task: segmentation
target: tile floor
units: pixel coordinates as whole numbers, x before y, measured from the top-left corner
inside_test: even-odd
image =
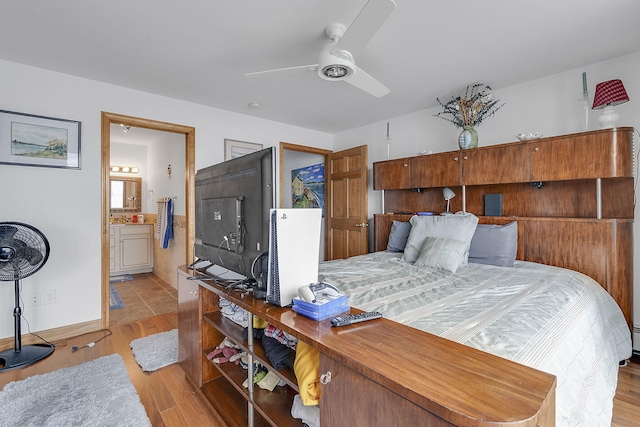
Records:
[[[178,291],[169,284],[152,273],[132,274],[134,280],[116,283],[114,285],[123,301],[126,307],[120,309],[110,310],[110,326],[127,323],[137,320],[161,314],[177,312],[178,303],[177,300]]]

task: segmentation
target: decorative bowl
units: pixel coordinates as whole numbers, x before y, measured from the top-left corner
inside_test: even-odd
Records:
[[[521,141],[525,141],[530,140],[537,139],[542,137],[542,135],[539,131],[534,133],[524,133],[516,134],[515,136]]]

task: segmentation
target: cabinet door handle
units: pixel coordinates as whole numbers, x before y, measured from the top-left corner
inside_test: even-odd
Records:
[[[320,382],[322,385],[326,385],[331,382],[331,375],[332,377],[331,371],[327,371],[327,372],[321,375],[320,378]]]
[[[539,147],[535,147],[534,150],[535,151],[537,152],[541,149]]]
[[[454,157],[454,161],[458,161],[459,160],[458,157]]]
[[[468,160],[468,157],[466,156],[463,157],[464,160]]]
[[[403,164],[404,167],[408,167],[408,164],[406,163]]]
[[[355,227],[368,227],[368,223],[364,223],[363,221],[363,223],[359,223],[355,224]]]

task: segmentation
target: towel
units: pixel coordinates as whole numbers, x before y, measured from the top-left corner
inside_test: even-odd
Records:
[[[173,223],[172,218],[173,201],[169,198],[166,203],[166,212],[164,224],[164,229],[162,243],[162,249],[169,249],[169,242],[173,237],[172,227]]]
[[[173,203],[172,198],[165,198],[161,199],[158,199],[158,211],[156,225],[155,235],[154,237],[160,241],[161,248],[165,249],[169,249],[169,242],[173,237],[173,232],[172,227],[173,223],[172,219]]]
[[[158,199],[157,204],[157,214],[156,227],[154,237],[158,240],[162,240],[163,234],[163,230],[165,229],[166,211],[166,205],[163,199]]]

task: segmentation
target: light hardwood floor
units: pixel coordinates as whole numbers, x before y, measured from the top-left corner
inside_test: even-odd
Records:
[[[169,312],[126,322],[112,322],[111,330],[112,334],[101,340],[93,347],[72,351],[73,346],[82,347],[105,336],[108,332],[96,332],[57,343],[56,351],[47,359],[26,368],[0,373],[0,389],[9,382],[71,366],[106,355],[117,353],[123,357],[127,369],[150,419],[154,427],[169,427],[198,426],[227,427],[196,387],[185,378],[184,372],[177,363],[150,373],[144,373],[136,363],[128,344],[134,339],[177,328],[177,301],[173,310]],[[634,362],[620,368],[617,393],[614,403],[612,427],[628,427],[640,425],[640,358],[634,358]],[[135,294],[149,307],[155,305],[163,291],[157,290],[147,292],[140,291]],[[136,280],[141,279],[144,287],[155,289],[150,283],[155,282],[162,288],[161,280],[151,273],[151,277],[136,275]],[[124,319],[130,316],[123,313],[120,319]],[[171,293],[170,288],[164,291]],[[125,296],[121,294],[126,304]],[[135,305],[131,302],[130,308]]]
[[[635,427],[640,426],[640,357],[634,356],[632,359],[632,363],[628,363],[627,366],[620,368],[618,378],[618,383],[616,395],[614,402],[612,427]]]

